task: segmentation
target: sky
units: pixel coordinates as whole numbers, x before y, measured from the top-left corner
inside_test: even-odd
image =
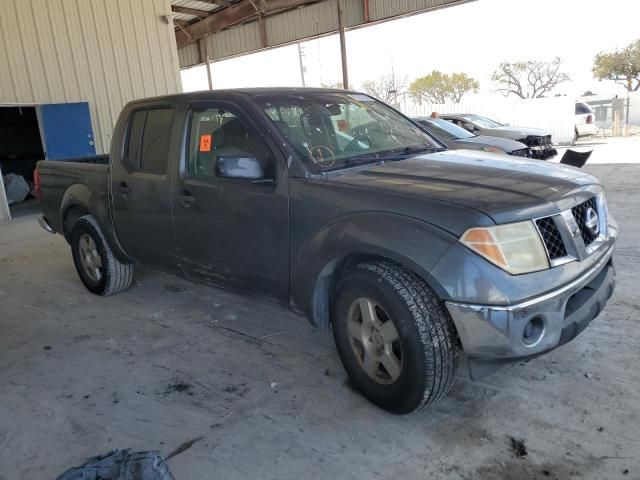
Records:
[[[436,69],[445,72],[464,72],[480,81],[481,95],[493,95],[496,87],[490,80],[491,74],[501,61],[550,60],[558,55],[563,61],[563,70],[570,75],[571,81],[558,87],[554,93],[577,97],[587,90],[603,95],[624,94],[625,90],[608,81],[602,82],[593,79],[591,71],[594,54],[621,48],[640,37],[640,0],[478,0],[469,3],[349,31],[346,36],[350,87],[357,89],[367,80],[374,80],[393,71],[396,77],[412,80]],[[214,88],[266,86],[302,86],[297,44],[283,47],[214,63],[212,67]],[[306,86],[318,86],[336,83],[342,80],[338,35],[302,42]],[[202,90],[208,88],[204,66],[181,71],[185,91]]]

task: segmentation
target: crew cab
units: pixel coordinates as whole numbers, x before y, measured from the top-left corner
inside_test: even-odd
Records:
[[[36,179],[43,212],[41,226],[68,239],[78,276],[90,292],[110,296],[131,287],[136,264],[146,264],[200,282],[265,295],[303,314],[317,327],[332,330],[339,356],[354,386],[374,404],[396,413],[406,413],[435,402],[449,391],[456,375],[460,354],[466,354],[472,378],[481,378],[503,365],[543,354],[571,340],[601,312],[614,289],[613,249],[619,230],[608,212],[602,186],[596,178],[575,168],[487,152],[451,151],[405,116],[373,98],[357,92],[321,89],[246,89],[184,94],[134,101],[125,106],[116,125],[108,157],[38,162]]]

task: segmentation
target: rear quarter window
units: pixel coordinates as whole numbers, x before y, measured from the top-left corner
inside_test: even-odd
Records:
[[[131,119],[127,144],[125,161],[128,167],[134,170],[157,174],[166,174],[171,136],[171,132],[175,110],[168,108],[156,108],[158,109],[141,110],[134,112]]]
[[[142,148],[140,160],[140,170],[151,173],[164,174],[167,167],[174,113],[174,109],[153,109],[148,111],[144,131],[142,143]]]

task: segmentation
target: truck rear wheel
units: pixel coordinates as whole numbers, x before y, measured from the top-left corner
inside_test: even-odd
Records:
[[[90,215],[86,215],[79,218],[74,222],[70,236],[70,242],[74,263],[79,276],[86,288],[93,293],[104,296],[113,295],[129,288],[132,282],[134,269],[133,265],[121,262],[114,255],[95,219]]]
[[[423,408],[447,394],[453,383],[457,370],[460,346],[455,328],[441,301],[425,282],[410,271],[390,262],[380,261],[360,264],[345,274],[337,284],[332,318],[335,343],[342,362],[355,388],[374,404],[393,413],[404,414]]]

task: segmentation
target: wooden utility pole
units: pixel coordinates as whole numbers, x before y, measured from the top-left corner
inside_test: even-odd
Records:
[[[345,90],[349,89],[347,58],[346,46],[345,37],[345,24],[346,24],[344,0],[338,0],[338,10],[339,32],[340,39],[341,57],[342,64],[343,86]]]

